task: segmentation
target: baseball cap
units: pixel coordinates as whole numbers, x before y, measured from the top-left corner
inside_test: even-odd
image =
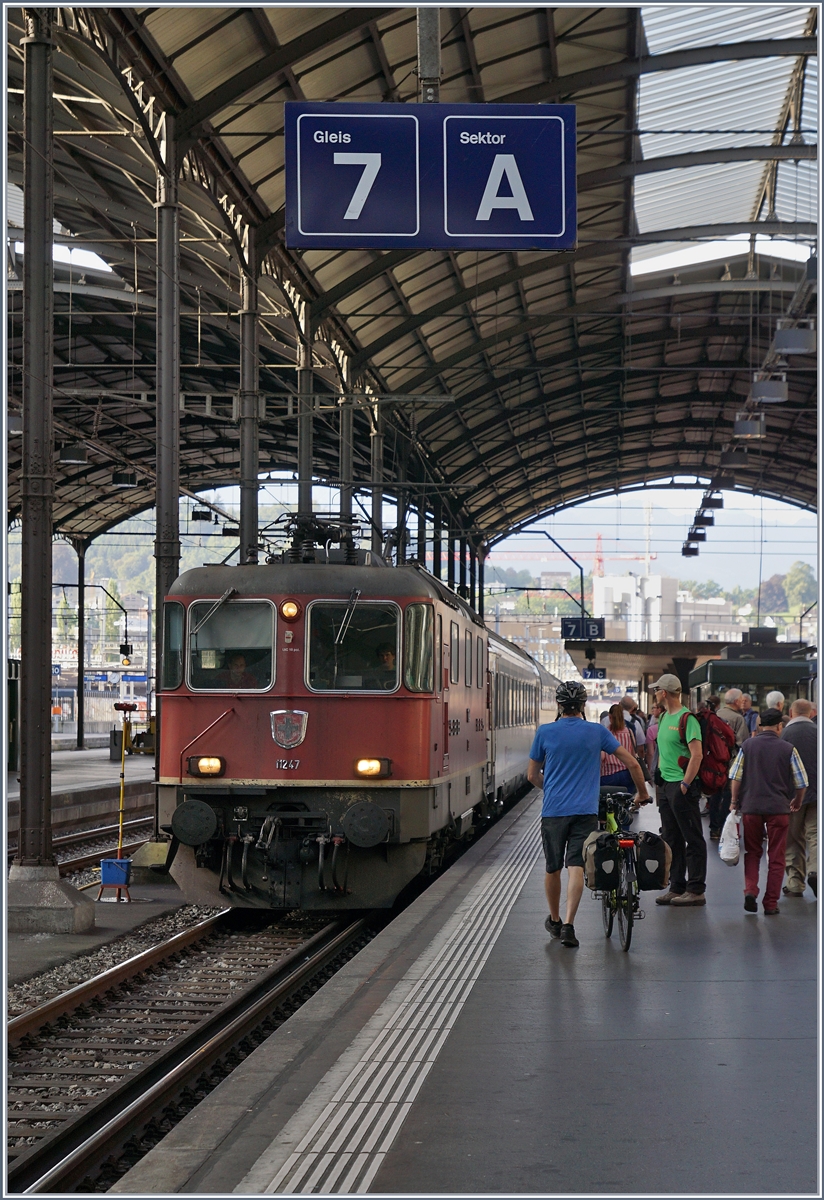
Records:
[[[776,708],[770,708],[761,714],[760,720],[761,726],[772,727],[776,726],[784,720],[784,716],[782,712]]]
[[[681,692],[682,686],[680,679],[672,673],[665,673],[655,682],[651,685],[653,689],[662,689],[669,693]]]

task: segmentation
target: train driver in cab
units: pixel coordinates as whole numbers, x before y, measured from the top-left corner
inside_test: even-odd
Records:
[[[231,654],[228,658],[227,666],[218,674],[218,682],[219,686],[231,689],[259,688],[260,684],[256,677],[247,669],[246,656],[240,652]]]
[[[378,645],[375,652],[378,662],[377,671],[378,685],[388,689],[394,687],[396,683],[396,648],[391,643],[385,642]]]

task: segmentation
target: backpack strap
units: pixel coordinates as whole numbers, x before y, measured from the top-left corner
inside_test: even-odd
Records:
[[[681,714],[679,721],[678,730],[679,738],[686,748],[688,745],[686,738],[686,728],[689,717],[692,715],[688,710]]]

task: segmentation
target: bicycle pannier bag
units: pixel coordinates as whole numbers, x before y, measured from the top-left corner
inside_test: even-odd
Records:
[[[669,845],[658,835],[650,831],[643,831],[636,835],[636,872],[639,890],[663,890],[668,886],[672,853]]]
[[[616,836],[611,833],[594,831],[585,840],[583,851],[586,886],[594,890],[611,890],[618,886],[620,875],[620,859],[621,853]]]

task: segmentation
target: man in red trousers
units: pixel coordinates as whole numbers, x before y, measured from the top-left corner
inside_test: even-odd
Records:
[[[778,915],[778,899],[784,874],[785,852],[790,813],[800,808],[808,782],[806,771],[795,747],[780,738],[784,716],[776,707],[763,713],[757,734],[743,743],[729,771],[732,795],[731,808],[742,813],[744,839],[745,911],[756,913],[759,890],[759,872],[765,828],[768,842],[768,869],[763,905],[765,915]]]

